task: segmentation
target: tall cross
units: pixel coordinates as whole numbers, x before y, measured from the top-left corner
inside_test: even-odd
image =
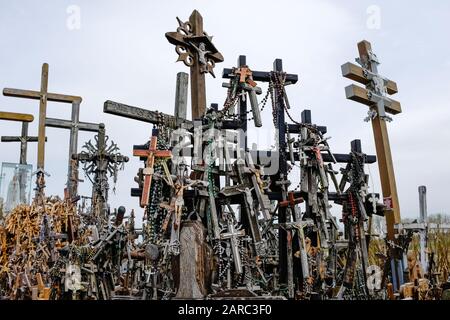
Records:
[[[42,66],[41,81],[41,86],[40,91],[36,91],[16,89],[6,88],[3,91],[3,95],[13,97],[40,100],[39,109],[38,145],[36,188],[36,196],[38,200],[42,199],[45,185],[44,177],[45,149],[45,127],[47,108],[47,101],[50,101],[66,103],[72,103],[76,101],[81,102],[81,97],[58,94],[48,92],[48,77],[49,65],[45,62]]]
[[[78,150],[78,131],[81,130],[81,131],[98,132],[99,130],[99,124],[97,124],[86,122],[79,122],[79,111],[81,99],[72,103],[72,109],[71,120],[67,120],[50,118],[46,118],[45,126],[49,127],[65,129],[69,129],[70,131],[69,153],[68,162],[68,166],[67,189],[69,193],[69,199],[73,199],[77,194],[77,183],[74,179],[73,174],[73,162],[72,155],[77,154]]]
[[[176,51],[178,55],[178,61],[183,61],[186,66],[190,67],[191,83],[191,97],[192,119],[198,119],[205,114],[206,106],[205,73],[209,73],[215,78],[213,70],[215,63],[223,62],[223,56],[215,47],[212,42],[212,36],[209,36],[203,29],[203,19],[200,13],[195,9],[186,23],[177,18],[179,25],[176,32],[168,32],[164,35],[170,43],[176,46]]]
[[[386,121],[391,121],[391,118],[385,113],[396,114],[401,113],[401,104],[387,96],[397,93],[397,84],[394,82],[379,75],[378,70],[379,61],[377,57],[372,51],[371,44],[364,40],[358,44],[359,57],[357,61],[362,67],[349,63],[344,64],[341,68],[344,77],[354,80],[365,85],[365,88],[354,85],[347,86],[345,89],[347,99],[359,102],[369,106],[369,116],[366,120],[371,120],[373,129],[377,155],[384,202],[387,206],[386,217],[388,240],[394,241],[396,232],[394,226],[401,222],[400,210],[392,158]]]
[[[154,171],[155,158],[167,159],[171,158],[171,150],[157,150],[157,142],[158,130],[154,128],[152,134],[149,144],[148,149],[144,150],[136,148],[133,149],[133,156],[138,156],[146,159],[146,166],[143,171],[144,177],[143,190],[140,202],[141,207],[143,208],[148,205],[150,197],[150,189]]]

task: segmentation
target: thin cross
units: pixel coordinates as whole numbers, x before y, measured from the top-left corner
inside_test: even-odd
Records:
[[[36,197],[40,202],[44,194],[45,183],[44,179],[45,149],[45,127],[47,108],[47,101],[50,101],[66,103],[72,103],[77,101],[81,102],[81,97],[58,94],[48,92],[48,77],[49,66],[46,62],[42,65],[41,80],[41,86],[40,91],[36,91],[16,89],[6,88],[3,91],[3,95],[13,97],[40,100],[39,109],[38,143],[37,169],[36,182]]]
[[[359,58],[356,60],[362,67],[349,63],[344,64],[341,69],[344,77],[354,80],[365,85],[366,89],[355,85],[351,85],[345,88],[347,99],[362,103],[370,107],[368,120],[371,120],[374,134],[382,189],[385,204],[392,204],[387,208],[386,215],[387,230],[388,240],[394,241],[396,232],[394,225],[401,223],[401,218],[391,151],[386,121],[392,120],[385,113],[396,114],[401,113],[401,106],[399,102],[387,97],[387,95],[391,95],[397,93],[397,85],[394,81],[384,78],[378,74],[378,67],[379,61],[376,55],[372,52],[372,48],[369,42],[364,40],[358,43]]]
[[[243,272],[241,259],[240,258],[238,238],[240,237],[244,237],[245,235],[245,231],[241,229],[242,230],[237,230],[232,219],[231,218],[227,219],[227,232],[221,233],[219,238],[223,240],[230,239],[232,252],[235,265],[236,273],[241,274]]]
[[[191,83],[191,97],[192,119],[198,119],[205,113],[206,109],[205,73],[209,73],[214,77],[213,69],[216,63],[224,62],[223,56],[215,47],[212,42],[212,36],[209,36],[203,29],[203,19],[200,13],[195,9],[186,23],[177,18],[179,25],[176,32],[167,32],[165,36],[170,43],[176,46],[175,48],[178,55],[178,61],[183,61],[186,66],[190,67]]]
[[[22,122],[22,127],[21,136],[1,136],[1,142],[21,142],[20,151],[20,159],[19,164],[27,164],[27,142],[37,142],[39,137],[28,136],[28,129],[29,123],[33,121],[34,119],[33,115],[29,114],[24,114],[8,112],[0,112],[0,120],[18,121]]]
[[[158,130],[154,128],[151,136],[149,146],[147,150],[137,149],[133,149],[133,155],[143,158],[146,158],[146,165],[143,171],[144,177],[143,191],[141,197],[140,206],[143,208],[147,206],[149,202],[150,196],[150,189],[154,171],[154,164],[156,158],[167,159],[171,158],[171,150],[157,150],[157,142]]]
[[[69,199],[75,198],[77,194],[77,183],[73,181],[74,177],[72,176],[73,172],[73,163],[72,155],[77,154],[78,150],[78,131],[99,132],[99,124],[92,123],[86,122],[79,122],[79,116],[80,101],[74,101],[72,104],[72,109],[71,120],[67,120],[50,118],[46,118],[45,126],[50,127],[64,129],[69,129],[70,133],[68,165],[67,188],[68,189]]]

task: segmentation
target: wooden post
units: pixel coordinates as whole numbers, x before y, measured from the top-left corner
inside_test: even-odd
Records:
[[[347,63],[341,67],[343,76],[366,85],[366,89],[353,85],[346,87],[346,94],[347,98],[364,104],[370,107],[369,116],[366,120],[371,120],[373,129],[384,202],[388,207],[385,213],[387,228],[387,235],[389,240],[394,241],[396,232],[395,225],[401,223],[399,202],[397,191],[390,145],[386,121],[392,120],[384,113],[397,114],[401,112],[401,107],[399,102],[387,97],[387,94],[391,95],[397,93],[397,86],[395,82],[379,76],[377,67],[379,63],[377,57],[372,51],[371,44],[365,40],[358,43],[359,58],[358,61],[362,67]]]
[[[188,74],[180,71],[177,75],[176,88],[175,102],[175,106],[174,115],[177,120],[180,119],[184,120],[187,119],[187,110],[188,86],[189,78]]]
[[[208,294],[209,281],[211,268],[212,258],[205,241],[206,235],[206,231],[201,221],[188,221],[182,223],[180,234],[180,257],[179,284],[176,299],[196,299],[203,298]]]
[[[201,72],[200,67],[200,63],[198,59],[194,59],[194,62],[190,69],[191,81],[191,97],[192,119],[198,119],[205,113],[206,107],[206,95],[205,78],[205,74]],[[189,18],[194,36],[203,36],[203,19],[200,13],[196,10],[194,10]]]

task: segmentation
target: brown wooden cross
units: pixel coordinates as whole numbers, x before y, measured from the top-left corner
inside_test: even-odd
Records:
[[[144,177],[144,181],[142,194],[141,198],[140,205],[143,208],[148,205],[150,197],[150,189],[153,176],[154,172],[154,168],[155,158],[159,158],[166,159],[171,158],[172,155],[170,150],[157,150],[157,142],[158,130],[153,128],[152,136],[149,144],[149,148],[145,150],[141,149],[133,149],[133,156],[137,156],[146,159],[146,166],[143,171]]]
[[[205,113],[206,105],[205,73],[209,73],[215,78],[213,70],[215,63],[223,62],[223,56],[215,47],[212,42],[212,36],[209,36],[203,29],[203,19],[200,13],[195,9],[186,23],[177,18],[179,25],[176,32],[167,32],[165,35],[169,42],[176,46],[176,51],[178,54],[178,61],[183,61],[186,66],[190,67],[191,81],[191,97],[192,119],[198,119]]]
[[[396,230],[394,226],[401,222],[400,210],[392,158],[386,122],[393,120],[386,113],[395,115],[402,112],[400,103],[387,96],[397,93],[397,85],[394,81],[381,77],[378,73],[378,59],[372,51],[371,44],[365,40],[358,43],[359,59],[356,60],[362,66],[360,67],[351,63],[344,64],[341,68],[344,77],[354,80],[365,85],[365,89],[355,85],[351,85],[345,88],[347,100],[348,99],[362,103],[370,107],[368,120],[371,120],[374,134],[378,163],[383,195],[385,204],[390,204],[387,209],[385,216],[386,216],[388,239],[394,241]]]
[[[47,101],[67,103],[81,102],[81,97],[58,94],[48,92],[48,77],[49,65],[45,62],[42,66],[41,81],[41,86],[40,91],[36,91],[16,89],[6,88],[3,91],[3,95],[13,97],[40,100],[39,111],[38,140],[37,178],[37,194],[43,192],[44,185],[43,172],[44,174],[45,152],[45,127],[46,121]]]

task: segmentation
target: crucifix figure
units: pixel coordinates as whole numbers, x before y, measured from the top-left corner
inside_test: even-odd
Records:
[[[386,113],[397,114],[402,112],[400,103],[386,96],[397,93],[397,84],[393,81],[387,79],[379,75],[378,70],[379,61],[376,55],[372,51],[371,44],[364,40],[358,44],[359,58],[355,60],[362,66],[360,67],[350,63],[346,63],[341,67],[344,78],[345,77],[366,85],[366,89],[355,85],[351,85],[345,88],[347,100],[348,99],[362,103],[370,107],[369,116],[366,120],[371,120],[374,134],[381,182],[384,202],[387,206],[386,211],[387,235],[389,240],[394,241],[396,232],[394,226],[400,223],[400,210],[392,158],[386,121],[391,121],[391,118],[386,115]]]
[[[178,61],[183,61],[186,66],[190,67],[191,81],[191,97],[192,119],[198,119],[205,114],[206,106],[205,73],[209,73],[215,78],[213,70],[215,63],[223,62],[223,56],[215,47],[212,42],[212,36],[209,36],[203,29],[203,19],[200,13],[195,9],[186,23],[177,18],[179,25],[176,32],[167,32],[165,36],[170,43],[176,46],[176,51],[178,55]]]
[[[171,151],[167,150],[157,150],[158,129],[153,129],[151,138],[148,147],[148,149],[144,150],[136,148],[133,149],[133,155],[141,157],[146,159],[146,166],[143,171],[144,177],[143,190],[140,202],[140,206],[143,208],[147,206],[149,202],[150,198],[150,189],[154,172],[154,165],[156,158],[165,159],[171,159]]]
[[[84,122],[79,122],[79,109],[81,100],[77,100],[72,102],[72,109],[71,120],[67,120],[50,118],[46,118],[45,126],[49,127],[65,129],[70,129],[70,135],[68,165],[67,190],[69,195],[69,199],[74,199],[77,195],[77,185],[78,178],[76,173],[74,178],[73,176],[74,172],[72,155],[77,154],[78,150],[78,131],[81,130],[81,131],[98,132],[99,130],[99,124]]]
[[[59,94],[51,93],[48,92],[48,75],[49,65],[45,62],[42,66],[41,81],[41,86],[40,91],[36,91],[16,89],[6,88],[3,91],[3,95],[13,97],[40,100],[39,111],[38,144],[37,168],[36,175],[36,200],[40,203],[43,201],[45,184],[44,176],[45,172],[44,170],[45,156],[45,127],[47,108],[47,101],[50,101],[66,103],[72,103],[75,101],[81,101],[81,97],[71,96]]]

